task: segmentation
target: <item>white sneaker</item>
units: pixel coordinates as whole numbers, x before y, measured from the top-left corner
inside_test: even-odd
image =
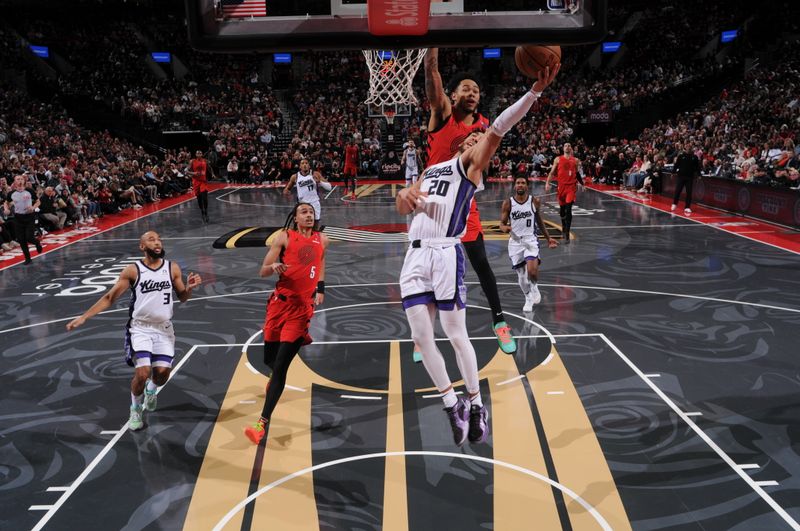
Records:
[[[677,207],[677,205],[676,204],[672,204],[670,209],[671,211],[675,211]]]
[[[130,409],[129,426],[130,431],[136,431],[142,429],[144,426],[142,416],[142,406],[137,406],[131,405]]]
[[[533,310],[533,304],[530,298],[526,297],[526,301],[524,305],[523,306],[522,311],[526,313],[528,312],[532,312]]]
[[[690,215],[692,212],[693,211],[689,208],[686,208],[685,207],[684,212],[686,215]]]
[[[531,301],[533,305],[539,304],[541,302],[542,298],[540,291],[539,290],[537,285],[530,290]]]

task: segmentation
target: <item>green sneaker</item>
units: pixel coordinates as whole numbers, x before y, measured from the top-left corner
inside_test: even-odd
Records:
[[[129,428],[132,431],[136,431],[142,429],[144,426],[142,415],[142,406],[135,405],[131,405],[130,409]]]
[[[422,361],[422,353],[416,347],[413,352],[412,358],[415,363],[421,363]]]
[[[494,331],[501,349],[505,354],[512,354],[516,352],[517,348],[515,340],[512,335],[510,327],[503,321],[502,321],[493,326]]]
[[[143,405],[144,409],[151,412],[156,410],[157,402],[157,389],[152,391],[147,390],[147,387],[145,387],[144,400]]]

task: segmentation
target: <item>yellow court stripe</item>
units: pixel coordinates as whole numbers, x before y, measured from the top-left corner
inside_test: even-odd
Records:
[[[631,526],[614,480],[593,428],[575,387],[557,351],[554,347],[551,351],[553,358],[547,365],[537,367],[527,373],[548,439],[551,453],[560,483],[576,492],[590,505],[596,508],[615,531],[628,531]],[[572,527],[576,531],[597,529],[597,521],[575,500],[565,499]]]
[[[312,381],[303,377],[305,373],[298,355],[290,366],[287,381],[292,385],[305,388],[307,392],[284,391],[271,417],[259,488],[304,469],[312,466],[311,393]],[[267,494],[256,499],[251,530],[274,529],[284,531],[297,531],[320,528],[314,491],[313,476],[302,476],[271,490]]]
[[[228,249],[234,249],[236,244],[238,240],[247,234],[256,230],[260,227],[251,227],[241,231],[232,237],[226,242],[225,247]]]
[[[488,376],[491,399],[490,421],[493,445],[493,458],[547,475],[546,468],[535,425],[531,415],[529,401],[522,382],[518,380],[500,385],[496,385],[519,375],[514,358],[499,350],[481,373]],[[549,530],[561,528],[552,488],[547,483],[530,478],[506,467],[494,466],[494,529],[531,529],[531,518],[535,515],[535,529]]]
[[[382,530],[387,531],[408,531],[409,525],[407,493],[406,464],[405,455],[386,457],[385,463],[383,515],[383,523]],[[404,422],[400,344],[397,340],[390,343],[389,358],[389,393],[387,399],[387,414],[386,452],[401,452],[405,451],[404,442]]]
[[[260,415],[266,377],[254,374],[246,367],[247,356],[242,354],[233,376],[212,432],[197,480],[184,524],[184,530],[210,529],[233,507],[247,496],[252,468],[257,448],[242,434],[245,426],[256,421]],[[242,520],[241,510],[230,522],[229,529],[240,529]],[[256,399],[257,404],[240,404],[240,401]]]

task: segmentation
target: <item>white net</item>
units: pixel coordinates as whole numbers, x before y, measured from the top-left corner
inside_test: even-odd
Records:
[[[417,104],[412,85],[414,77],[428,49],[404,49],[400,50],[362,50],[370,73],[370,86],[366,104],[372,106],[389,106],[413,104]]]

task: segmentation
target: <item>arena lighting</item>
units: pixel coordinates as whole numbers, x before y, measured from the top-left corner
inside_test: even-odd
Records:
[[[727,31],[723,31],[721,35],[721,42],[724,43],[730,42],[734,40],[738,35],[738,30],[729,30]]]
[[[499,48],[483,48],[483,59],[497,59],[501,58],[502,54],[502,50]]]
[[[33,53],[39,57],[44,58],[49,58],[49,47],[43,46],[29,45],[30,48]]]
[[[292,64],[292,53],[273,53],[273,62],[276,64]]]
[[[151,56],[154,62],[159,63],[171,63],[171,54],[168,52],[151,52]]]
[[[618,51],[622,43],[619,41],[610,41],[602,43],[602,53],[614,53]]]

